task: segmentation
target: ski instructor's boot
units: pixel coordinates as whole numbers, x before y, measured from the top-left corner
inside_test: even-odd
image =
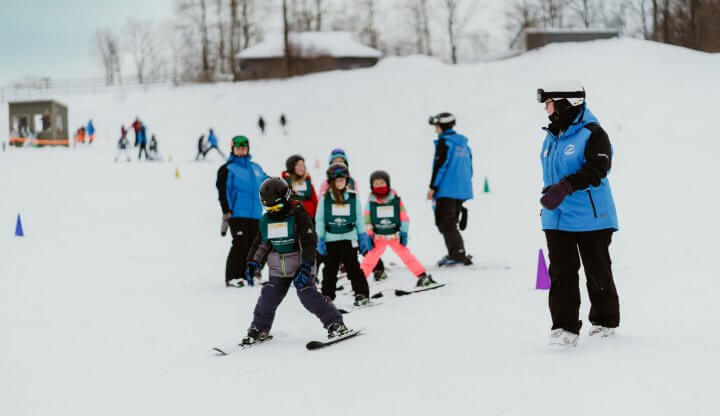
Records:
[[[265,341],[268,337],[268,333],[264,331],[261,331],[254,327],[251,327],[248,331],[246,337],[242,339],[241,345],[249,345]]]

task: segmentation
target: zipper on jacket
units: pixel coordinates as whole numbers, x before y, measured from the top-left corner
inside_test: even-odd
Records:
[[[595,218],[597,218],[597,213],[593,198],[590,190],[589,189],[586,191],[589,197],[593,212]]]
[[[287,277],[285,265],[285,256],[286,255],[282,254],[280,256],[281,269],[282,275],[283,277]]]

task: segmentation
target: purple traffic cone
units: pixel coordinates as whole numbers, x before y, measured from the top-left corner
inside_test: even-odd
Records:
[[[541,290],[545,290],[550,289],[551,283],[542,248],[539,252],[537,272],[536,285],[536,289]]]

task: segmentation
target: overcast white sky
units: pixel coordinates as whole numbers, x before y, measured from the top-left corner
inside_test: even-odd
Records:
[[[102,69],[97,58],[91,54],[91,38],[98,28],[112,27],[119,30],[129,17],[154,20],[160,22],[174,18],[173,0],[0,0],[0,87],[27,75],[48,76],[55,79],[101,77]],[[482,31],[488,34],[492,49],[498,49],[498,41],[504,34],[504,8],[507,0],[478,0],[479,4],[469,29],[473,31]],[[404,0],[379,0],[381,11],[378,15],[378,25],[383,32],[380,36],[393,37],[411,29],[407,17],[397,10]],[[273,24],[275,16],[266,16],[263,27],[268,30],[281,26]],[[442,10],[436,10],[432,18],[438,26],[444,21]],[[445,35],[438,29],[434,35],[436,40]],[[280,0],[258,0],[258,3],[266,4]]]

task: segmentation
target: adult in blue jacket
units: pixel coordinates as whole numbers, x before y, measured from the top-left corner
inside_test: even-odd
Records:
[[[449,113],[442,113],[431,117],[429,123],[435,126],[438,137],[435,141],[435,153],[430,188],[427,195],[428,199],[434,200],[435,212],[435,223],[444,238],[448,254],[438,262],[439,267],[457,264],[471,265],[472,261],[466,253],[463,240],[458,227],[458,222],[465,223],[467,211],[463,206],[464,201],[473,199],[472,178],[473,174],[472,161],[472,154],[466,137],[457,133],[453,129],[456,122],[455,116]],[[465,220],[461,221],[461,214]]]
[[[550,262],[549,271],[551,282],[549,304],[552,320],[550,344],[564,347],[576,345],[582,323],[579,319],[580,296],[578,272],[582,261],[587,279],[587,288],[591,304],[589,319],[592,326],[589,335],[611,336],[618,325],[620,317],[618,296],[612,273],[609,249],[613,232],[618,230],[618,220],[610,186],[607,176],[610,170],[613,152],[609,137],[585,103],[585,91],[580,84],[572,84],[538,90],[538,101],[544,103],[550,122],[540,156],[544,183],[541,218],[546,237]]]
[[[221,233],[224,236],[229,226],[232,234],[232,245],[226,263],[225,286],[243,287],[245,283],[246,258],[253,242],[258,233],[259,221],[264,212],[258,195],[262,182],[269,177],[258,164],[252,161],[252,157],[249,153],[249,139],[244,136],[237,136],[232,139],[231,155],[226,163],[219,168],[216,182],[223,218]]]
[[[148,159],[147,144],[147,134],[146,127],[143,122],[139,128],[139,132],[137,136],[138,142],[139,147],[138,160],[141,160],[142,155],[144,151],[146,161]]]

